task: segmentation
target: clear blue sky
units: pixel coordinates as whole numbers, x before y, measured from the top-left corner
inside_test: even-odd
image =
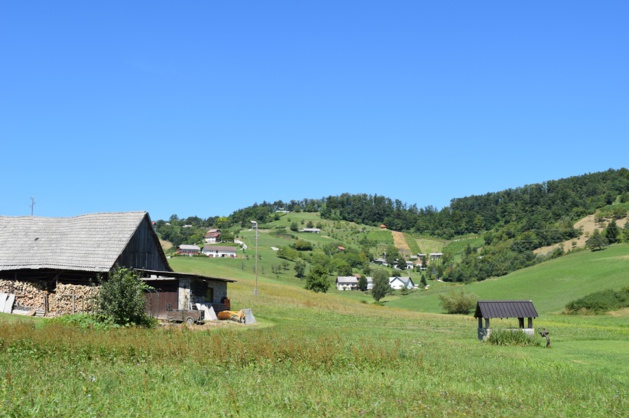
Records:
[[[109,211],[147,210],[153,218],[226,215],[256,202],[320,197],[348,192],[382,195],[420,206],[446,207],[452,199],[629,165],[629,1],[482,1],[137,1],[61,1],[7,1],[0,3],[0,215],[30,215],[30,196],[35,196],[35,215],[57,217]]]

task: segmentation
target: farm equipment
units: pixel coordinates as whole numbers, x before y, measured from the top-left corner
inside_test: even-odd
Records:
[[[203,322],[204,318],[204,311],[196,309],[188,310],[173,310],[170,304],[167,307],[167,320],[173,322],[185,322],[190,325]]]

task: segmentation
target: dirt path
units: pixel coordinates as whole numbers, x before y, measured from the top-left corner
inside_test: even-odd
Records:
[[[397,247],[401,255],[407,258],[412,254],[410,248],[407,243],[403,233],[396,231],[391,231],[393,238],[395,247]]]

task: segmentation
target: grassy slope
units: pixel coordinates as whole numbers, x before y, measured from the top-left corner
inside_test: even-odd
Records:
[[[618,244],[599,252],[581,251],[512,273],[504,277],[484,281],[465,286],[466,290],[475,294],[481,299],[514,299],[533,300],[539,314],[558,313],[568,302],[598,290],[609,288],[618,288],[628,285],[627,267],[629,263],[629,244]],[[427,312],[442,312],[439,304],[438,293],[449,291],[450,286],[442,286],[438,288],[416,293],[408,297],[391,302],[392,306]]]
[[[259,323],[249,326],[226,324],[220,328],[208,325],[193,333],[181,326],[152,330],[124,330],[108,332],[29,326],[33,319],[24,319],[25,325],[0,321],[0,367],[4,372],[0,387],[0,416],[201,416],[413,416],[625,416],[629,408],[629,365],[626,361],[629,333],[626,318],[586,318],[549,315],[575,295],[590,292],[585,286],[625,284],[628,247],[619,245],[598,253],[582,252],[508,276],[469,287],[485,297],[507,298],[522,289],[531,292],[543,317],[538,321],[551,330],[552,349],[490,346],[476,341],[476,321],[470,317],[416,312],[391,307],[412,300],[414,309],[425,309],[425,302],[435,297],[428,291],[393,300],[384,307],[358,302],[366,297],[358,292],[311,293],[285,278],[260,277],[259,296],[253,297],[254,274],[239,269],[240,260],[210,260],[202,258],[178,258],[171,261],[176,270],[232,277],[239,280],[228,287],[234,308],[251,307]],[[264,261],[273,256],[270,249],[260,248]],[[44,370],[46,378],[32,380]],[[565,283],[577,289],[567,292]],[[261,247],[268,245],[261,236]],[[523,285],[528,280],[536,286]]]

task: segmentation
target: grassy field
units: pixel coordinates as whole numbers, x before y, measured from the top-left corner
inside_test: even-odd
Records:
[[[532,299],[541,316],[534,324],[551,330],[552,348],[489,345],[476,340],[476,320],[470,316],[440,314],[437,293],[451,289],[451,285],[433,282],[430,290],[386,298],[383,306],[374,305],[371,298],[359,292],[312,293],[303,289],[298,278],[270,275],[270,266],[277,262],[270,247],[276,238],[260,236],[259,251],[269,270],[259,277],[259,296],[254,296],[252,231],[241,232],[251,259],[174,258],[170,261],[175,270],[238,279],[229,288],[233,308],[251,308],[259,323],[250,325],[223,322],[191,327],[165,326],[150,330],[132,328],[106,331],[68,327],[49,320],[22,318],[0,314],[0,416],[22,417],[33,416],[75,417],[108,416],[152,417],[171,416],[287,417],[302,416],[449,416],[580,416],[625,417],[629,414],[629,323],[627,315],[587,317],[558,315],[564,303],[605,286],[616,287],[628,285],[629,245],[617,245],[600,252],[579,252],[501,278],[467,286],[469,290],[486,299]]]

